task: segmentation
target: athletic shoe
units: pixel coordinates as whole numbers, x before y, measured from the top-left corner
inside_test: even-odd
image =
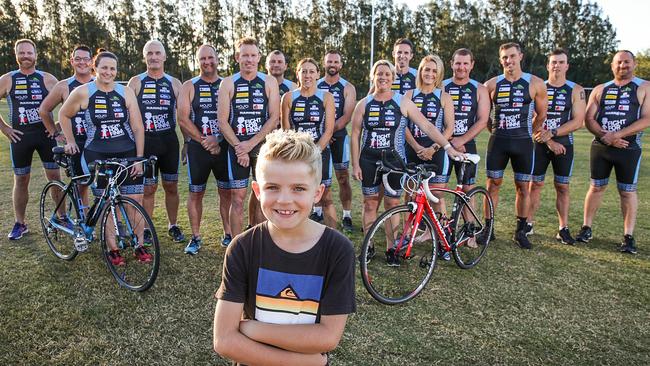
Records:
[[[148,247],[150,247],[153,243],[152,233],[151,233],[150,229],[146,228],[145,228],[143,232],[143,246]]]
[[[74,225],[71,219],[66,215],[65,216],[61,218],[55,217],[52,221],[58,225],[62,226],[70,230],[74,230]]]
[[[534,234],[533,224],[527,222],[525,227],[524,230],[526,236],[528,236]]]
[[[569,245],[573,245],[575,244],[575,240],[571,235],[569,230],[568,227],[563,227],[563,228],[559,230],[555,238],[563,244]]]
[[[184,251],[187,254],[194,255],[198,254],[202,244],[202,240],[201,239],[194,236],[192,238],[186,247]]]
[[[485,225],[483,231],[480,232],[479,235],[476,235],[476,242],[481,245],[484,245],[488,242],[487,237],[488,229]],[[494,233],[494,229],[493,227],[491,234],[490,232],[490,237],[489,241],[493,241],[496,239]]]
[[[183,234],[181,229],[177,225],[173,225],[169,228],[168,233],[171,238],[172,236],[173,241],[178,243],[179,242],[184,242],[185,240],[185,235]]]
[[[630,235],[624,235],[624,239],[620,247],[620,251],[624,253],[635,254],[637,254],[637,250],[635,244],[635,239]]]
[[[324,220],[323,214],[320,214],[320,215],[315,212],[311,212],[313,213],[308,217],[312,220],[319,223],[322,223]]]
[[[11,231],[8,235],[9,240],[17,240],[22,238],[24,234],[28,233],[29,231],[27,227],[24,223],[20,223],[16,222],[13,227]]]
[[[575,239],[576,241],[584,243],[588,243],[592,238],[593,236],[591,227],[587,226],[582,226],[582,227]]]
[[[232,240],[232,238],[231,234],[225,234],[223,237],[221,244],[222,247],[228,247]]]
[[[375,250],[374,246],[369,246],[366,252],[365,259],[366,264],[370,263],[370,262],[375,255]],[[361,261],[363,257],[363,254],[360,254],[358,258]]]
[[[351,217],[343,217],[342,221],[342,225],[343,231],[350,233],[353,232],[353,226]]]
[[[149,253],[148,253],[147,249],[143,247],[139,247],[135,249],[134,253],[134,257],[136,257],[139,262],[144,263],[149,263],[152,261],[153,257],[154,256]]]
[[[439,249],[438,252],[438,257],[445,261],[450,261],[451,259],[451,254],[450,252]]]
[[[123,266],[125,265],[125,261],[118,250],[112,250],[108,253],[109,259],[110,261],[113,266]]]
[[[395,253],[395,248],[391,248],[385,252],[387,265],[393,267],[398,267],[400,266],[400,262],[398,257]]]
[[[519,230],[514,234],[513,239],[522,249],[531,249],[532,245],[528,239],[526,235],[525,230]]]

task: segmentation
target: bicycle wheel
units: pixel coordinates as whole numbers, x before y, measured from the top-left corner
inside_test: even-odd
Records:
[[[44,237],[50,249],[55,256],[63,260],[71,261],[77,256],[78,252],[75,247],[74,242],[74,235],[63,230],[61,227],[65,227],[73,231],[74,226],[74,222],[78,222],[77,212],[75,208],[74,198],[71,193],[65,194],[65,185],[59,181],[53,180],[46,184],[41,194],[39,205],[39,215]]]
[[[423,289],[432,275],[436,259],[437,237],[431,220],[425,215],[418,226],[415,222],[415,216],[409,205],[400,205],[385,212],[376,220],[368,231],[362,246],[360,260],[361,276],[365,287],[372,297],[382,303],[392,305],[406,302],[418,295]],[[384,251],[388,248],[392,248],[396,252],[397,263],[388,260],[388,255],[384,258]],[[408,245],[411,240],[413,244],[407,255]]]
[[[486,189],[482,187],[475,187],[466,194],[466,202],[461,201],[459,206],[453,217],[453,223],[456,245],[451,249],[455,260],[459,267],[467,269],[474,267],[481,259],[485,254],[488,247],[493,228],[494,216],[492,201]]]
[[[109,203],[105,206],[101,221],[101,244],[103,256],[110,271],[120,286],[127,288],[128,290],[141,292],[146,290],[152,286],[157,276],[159,268],[160,254],[159,244],[153,223],[142,206],[132,198],[120,196],[113,203]],[[143,246],[143,232],[145,227],[150,228],[152,240],[150,245]]]

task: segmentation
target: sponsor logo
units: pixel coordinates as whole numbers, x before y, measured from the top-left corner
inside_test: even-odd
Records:
[[[524,102],[524,98],[520,97],[515,97],[514,99],[513,97],[513,102]]]
[[[602,117],[601,124],[604,130],[609,131],[618,131],[625,127],[627,120],[625,119],[621,119],[611,120],[606,117]]]
[[[32,89],[31,92],[31,94],[42,94],[42,90],[40,89]]]
[[[16,95],[25,95],[29,92],[26,90],[15,90],[14,93]]]
[[[451,95],[454,95],[459,94],[459,90],[456,88],[452,88],[454,89],[449,89],[448,93]]]
[[[107,108],[106,104],[95,104],[95,108],[96,110],[100,110],[104,109],[103,110],[107,109]]]
[[[369,111],[372,112],[376,111],[380,111],[380,108],[378,107],[373,106],[369,108]]]
[[[141,102],[145,105],[152,105],[156,103],[156,100],[152,99],[146,99],[148,100],[144,100]]]
[[[618,93],[618,89],[610,89],[608,90],[607,90],[606,94],[613,95],[617,95]]]
[[[558,100],[565,100],[566,98],[566,96],[562,94],[559,94],[557,97]]]
[[[554,109],[556,111],[560,111],[560,112],[565,110],[565,106],[555,106]]]
[[[238,92],[237,94],[236,92],[235,98],[246,98],[250,95],[249,94],[248,92]]]
[[[467,106],[472,105],[472,102],[468,100],[463,100],[462,102],[462,106],[463,105]]]
[[[512,107],[515,108],[519,108],[523,107],[523,103],[519,103],[515,102],[516,103],[512,103]]]
[[[24,85],[28,82],[24,79],[16,79],[15,84],[18,85]]]
[[[460,96],[458,95],[451,95],[452,100],[458,100]]]
[[[293,115],[295,117],[304,117],[304,112],[294,112]]]
[[[609,100],[616,99],[617,99],[617,96],[616,95],[608,94],[605,97],[605,99]]]
[[[566,105],[566,102],[561,100],[557,100],[556,103],[558,105]]]
[[[27,85],[16,85],[15,88],[15,90],[25,90],[27,89]]]
[[[500,98],[499,100],[498,98],[496,102],[499,104],[508,103],[509,101],[509,99],[505,98]]]
[[[618,108],[618,110],[623,111],[629,111],[629,107],[631,106],[627,105],[619,105]]]
[[[114,113],[115,118],[122,118],[124,117],[124,113],[122,112],[118,112],[120,113]]]
[[[248,104],[248,99],[235,99],[235,104]]]
[[[616,100],[605,100],[604,103],[606,105],[612,105],[616,104]]]
[[[15,95],[14,98],[15,99],[19,101],[25,100],[29,97],[26,95]]]
[[[630,96],[631,95],[627,92],[623,92],[625,93],[622,93],[620,97],[623,98],[629,98]]]
[[[162,93],[158,96],[162,99],[171,99],[171,96],[168,94],[164,94]]]
[[[256,88],[253,92],[253,96],[258,97],[264,96],[263,95],[263,94],[261,90],[257,89]]]
[[[237,105],[236,104],[235,109],[240,110],[244,110],[248,108],[248,106],[247,105],[243,105],[239,104],[241,105]],[[206,108],[212,107],[212,106],[212,104],[207,105],[210,107],[203,107]]]
[[[238,86],[236,89],[237,92],[244,92],[249,90],[248,86]]]
[[[510,93],[508,92],[501,92],[497,94],[497,97],[500,98],[505,97],[509,97],[510,95]]]
[[[262,98],[254,98],[253,101],[255,103],[263,103],[264,101],[264,99]]]
[[[253,104],[253,110],[263,110],[264,106],[263,104]]]
[[[317,111],[312,111],[308,114],[311,116],[320,116],[320,113]]]
[[[472,98],[471,95],[467,94],[464,94],[462,97],[462,99],[469,100]]]
[[[154,94],[144,94],[140,97],[142,97],[142,99],[155,99],[156,97],[156,95]]]
[[[160,105],[169,106],[171,105],[171,101],[169,100],[164,99],[160,99]]]
[[[630,102],[628,99],[621,99],[619,102],[619,104],[623,105],[627,105],[631,103]]]
[[[472,111],[471,110],[471,106],[461,106],[461,111],[466,112]]]
[[[118,107],[119,108],[113,108],[113,112],[123,112],[123,109]]]
[[[508,86],[502,86],[498,88],[498,91],[501,92],[508,92],[512,89]]]
[[[199,102],[202,103],[211,103],[212,101],[212,99],[210,98],[199,98]]]
[[[522,96],[525,94],[520,90],[515,90],[513,94],[515,96]]]
[[[144,94],[154,94],[156,93],[156,89],[154,88],[145,88],[143,91]]]
[[[32,95],[31,98],[33,100],[42,100],[42,95],[40,94],[35,94],[37,95]]]

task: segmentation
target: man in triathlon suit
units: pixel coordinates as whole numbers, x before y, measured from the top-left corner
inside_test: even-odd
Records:
[[[255,166],[259,149],[267,134],[277,128],[279,121],[279,110],[280,104],[278,86],[276,79],[258,71],[258,65],[261,57],[256,39],[246,37],[237,41],[235,57],[241,71],[224,79],[220,86],[218,104],[218,118],[220,131],[229,144],[227,151],[227,169],[229,182],[228,187],[231,191],[230,223],[233,237],[242,232],[242,223],[244,215],[243,205],[252,169],[254,180]],[[253,225],[264,220],[257,200],[252,193],[250,200],[255,200],[253,204],[249,204],[249,215],[255,215]]]
[[[165,194],[165,204],[168,220],[168,233],[175,242],[182,242],[186,239],[177,223],[179,202],[178,185],[179,151],[179,143],[176,131],[176,102],[181,86],[180,80],[165,73],[164,68],[166,57],[166,52],[162,42],[155,40],[149,40],[143,48],[143,56],[147,67],[146,71],[130,79],[127,86],[133,90],[137,98],[140,112],[144,126],[145,136],[144,155],[149,156],[154,155],[158,157],[155,167],[155,171],[146,172],[145,177],[144,206],[150,216],[153,217],[155,196],[158,186],[158,171],[162,178],[162,184]],[[151,241],[151,232],[145,228],[144,241]]]
[[[330,143],[330,147],[334,169],[339,186],[339,196],[343,209],[342,227],[344,231],[349,232],[353,230],[351,211],[352,192],[349,180],[350,143],[346,127],[350,121],[356,102],[356,89],[352,84],[340,76],[340,71],[343,66],[342,56],[338,50],[328,50],[324,57],[325,76],[318,81],[318,88],[330,92],[334,98],[335,106],[335,120],[334,133]],[[320,222],[324,219],[321,205],[315,205],[311,219]]]
[[[220,199],[219,208],[225,234],[221,246],[229,245],[231,238],[230,223],[228,214],[230,193],[226,188],[228,183],[225,162],[225,154],[226,146],[221,140],[217,119],[217,101],[219,87],[222,79],[218,74],[218,59],[216,51],[213,46],[205,44],[199,47],[196,54],[200,69],[200,75],[189,80],[184,83],[180,92],[178,102],[178,116],[179,124],[186,138],[184,147],[187,157],[189,188],[187,207],[192,233],[192,237],[184,252],[193,255],[197,254],[202,244],[200,228],[203,209],[203,199],[210,174],[214,175],[217,182],[217,186]]]
[[[580,128],[584,121],[586,102],[584,89],[579,85],[567,80],[566,75],[569,68],[567,52],[561,49],[556,49],[549,56],[547,66],[549,78],[546,82],[548,102],[547,118],[541,129],[534,134],[535,144],[535,160],[532,180],[530,184],[530,193],[531,207],[529,213],[529,222],[526,230],[531,233],[535,215],[540,205],[541,193],[544,183],[545,174],[549,164],[553,167],[556,196],[556,205],[559,221],[559,230],[555,238],[564,244],[572,245],[576,242],[571,235],[568,226],[568,220],[570,200],[569,193],[569,183],[572,171],[574,154],[572,132]]]
[[[615,171],[624,222],[624,238],[619,250],[626,253],[636,254],[637,250],[633,236],[638,208],[637,183],[642,152],[641,145],[643,130],[650,126],[650,83],[634,76],[637,63],[632,52],[622,49],[614,55],[611,68],[615,78],[611,81],[597,86],[591,93],[586,114],[585,125],[595,137],[591,147],[590,167],[591,171],[591,184],[585,199],[583,225],[576,239],[582,242],[588,242],[592,237],[592,224],[607,185],[613,167]]]
[[[287,64],[285,56],[280,50],[273,50],[267,55],[265,64],[268,76],[271,76],[275,78],[279,87],[280,98],[287,92],[293,90],[297,88],[296,84],[290,80],[284,78],[284,75],[287,69]]]
[[[408,38],[399,38],[394,44],[392,55],[394,60],[394,64],[396,72],[396,76],[390,89],[403,95],[408,91],[416,88],[416,81],[417,69],[410,67],[410,63],[414,56],[414,45]],[[374,93],[374,86],[370,87],[369,94]]]
[[[537,131],[545,120],[548,102],[545,83],[540,78],[522,71],[521,64],[523,57],[520,46],[515,43],[507,43],[500,46],[499,51],[500,60],[504,73],[487,81],[486,86],[493,105],[493,120],[489,128],[492,134],[489,140],[486,159],[487,181],[487,188],[493,201],[495,212],[498,204],[499,190],[503,180],[504,170],[510,160],[514,174],[516,190],[515,210],[517,218],[517,224],[513,240],[522,248],[529,250],[532,246],[526,235],[527,218],[529,214],[529,183],[532,176],[534,161],[533,131]]]
[[[466,48],[462,48],[455,51],[451,60],[452,77],[443,81],[444,90],[452,97],[454,108],[455,123],[451,143],[459,152],[477,154],[475,138],[487,125],[490,111],[490,101],[486,86],[469,77],[474,66],[474,60],[472,52]],[[476,180],[477,166],[473,164],[466,168],[463,181],[463,190],[467,192],[472,188]],[[446,175],[451,176],[452,169],[456,171],[457,180],[460,179],[460,170],[462,163],[452,160]]]
[[[16,41],[14,48],[19,69],[0,76],[0,99],[7,97],[10,125],[0,115],[0,131],[10,140],[10,154],[14,173],[13,200],[15,223],[8,236],[9,240],[18,240],[28,231],[25,221],[25,213],[28,197],[32,157],[33,153],[37,151],[45,169],[45,174],[48,180],[60,179],[59,169],[53,158],[52,148],[57,145],[54,137],[58,134],[52,123],[47,131],[39,114],[39,109],[42,102],[57,83],[57,79],[50,74],[36,69],[37,53],[35,43],[27,38]]]
[[[70,62],[74,72],[73,76],[58,82],[43,101],[39,110],[39,114],[46,129],[50,131],[56,129],[55,123],[52,116],[53,110],[67,99],[70,93],[77,87],[94,80],[92,65],[92,52],[90,48],[84,45],[76,46],[72,53]],[[85,110],[79,112],[72,120],[72,127],[75,140],[81,152],[72,156],[75,174],[79,175],[83,174],[81,159],[83,148],[87,139],[85,115]],[[79,189],[84,201],[84,206],[88,206],[88,185],[80,185]]]

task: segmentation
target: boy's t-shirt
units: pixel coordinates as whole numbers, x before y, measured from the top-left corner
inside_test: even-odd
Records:
[[[320,323],[320,315],[335,315],[352,313],[356,310],[354,278],[355,258],[353,246],[349,239],[333,229],[327,227],[318,241],[312,248],[302,253],[290,253],[281,249],[273,242],[268,229],[268,223],[264,222],[236,237],[230,244],[225,255],[221,285],[216,294],[217,299],[244,304],[244,317],[268,323],[281,324],[307,324]]]

